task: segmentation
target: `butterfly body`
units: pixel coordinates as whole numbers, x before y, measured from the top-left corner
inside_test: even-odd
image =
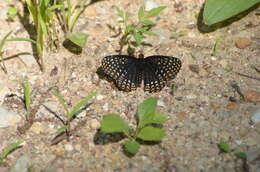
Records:
[[[127,92],[135,90],[141,86],[142,80],[144,84],[144,90],[150,92],[157,92],[161,90],[166,84],[170,80],[174,78],[179,71],[181,67],[181,62],[178,58],[169,56],[151,56],[144,58],[135,58],[131,56],[125,55],[114,55],[108,56],[103,58],[102,63],[102,68],[106,74],[114,79],[116,84],[119,89]]]

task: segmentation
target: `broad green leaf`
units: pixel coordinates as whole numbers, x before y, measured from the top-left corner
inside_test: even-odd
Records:
[[[256,4],[260,2],[260,0],[207,0],[205,4],[204,10],[203,13],[203,19],[205,24],[210,25],[223,21],[244,11]]]
[[[122,132],[126,132],[130,129],[129,127],[120,116],[112,113],[108,113],[110,114],[105,115],[102,120],[101,123],[101,131],[105,133],[111,133]]]
[[[152,97],[150,98],[149,98],[143,101],[138,107],[137,116],[138,114],[138,127],[140,128],[145,125],[146,121],[147,118],[151,119],[154,117],[149,115],[155,115],[151,113],[155,112],[155,111],[157,104],[157,99],[153,97]]]
[[[153,112],[155,113],[151,123],[156,124],[163,124],[167,121],[167,117],[164,115],[158,112]]]
[[[73,119],[73,118],[77,113],[78,115],[78,113],[81,109],[82,108],[91,100],[92,100],[93,97],[96,96],[97,93],[95,92],[93,92],[91,93],[87,96],[84,98],[73,107],[71,111],[70,111],[68,116],[69,120]]]
[[[154,17],[158,15],[160,12],[166,8],[166,6],[159,6],[161,7],[154,8],[149,11],[148,10],[148,14],[144,17],[147,18]]]
[[[146,27],[136,27],[136,30],[140,32],[144,32],[148,30],[150,28]]]
[[[247,159],[247,157],[246,153],[242,152],[235,152],[234,155],[238,158],[243,159]]]
[[[142,22],[143,21],[145,16],[144,13],[144,7],[143,6],[139,8],[138,15],[139,22]]]
[[[129,151],[129,153],[134,155],[135,154],[138,152],[140,145],[138,142],[134,141],[131,141],[129,140],[125,142],[124,145],[125,148],[128,153]]]
[[[0,163],[1,161],[1,160],[5,159],[8,155],[21,146],[21,144],[25,143],[23,142],[19,141],[17,142],[12,144],[5,148],[1,154],[0,155]]]
[[[230,144],[225,143],[227,142],[222,141],[218,144],[218,148],[219,147],[221,151],[228,153],[232,152],[231,151],[231,149],[229,145]]]
[[[136,26],[132,25],[128,25],[126,28],[127,32],[130,32],[136,30]]]
[[[146,141],[158,141],[162,140],[162,139],[165,135],[165,131],[160,128],[156,128],[151,126],[147,126],[147,127],[142,128],[138,134],[137,135],[138,138],[143,140]]]
[[[64,98],[60,93],[58,90],[54,89],[52,89],[52,93],[55,95],[59,102],[63,107],[66,112],[67,116],[69,113],[68,106]]]
[[[64,126],[63,126],[57,129],[56,134],[56,135],[60,135],[60,134],[65,132],[66,130],[67,128],[68,130],[68,126],[66,125]]]
[[[29,117],[28,115],[30,114],[30,102],[31,104],[30,100],[31,102],[30,97],[30,89],[29,82],[27,81],[25,81],[22,85],[24,93],[24,97],[25,105],[27,113],[26,118],[28,121]]]
[[[73,42],[75,44],[83,48],[85,46],[88,36],[87,34],[81,32],[77,32],[75,33],[70,33],[66,34],[66,38]]]
[[[145,25],[154,25],[156,24],[152,21],[148,20],[143,20],[141,23]]]

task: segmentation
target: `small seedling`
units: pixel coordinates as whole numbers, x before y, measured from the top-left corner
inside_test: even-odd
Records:
[[[223,152],[228,153],[233,153],[234,156],[240,159],[244,159],[244,161],[247,157],[245,153],[243,152],[234,152],[233,148],[232,150],[229,144],[223,141],[221,141],[218,145],[219,149]]]
[[[28,122],[30,118],[29,117],[29,116],[31,112],[30,113],[31,109],[30,106],[31,102],[30,93],[30,89],[29,82],[27,81],[25,81],[22,85],[24,93],[24,99],[26,111],[27,111],[26,115],[26,119]]]
[[[7,15],[9,21],[13,21],[16,16],[17,18],[18,10],[16,7],[12,6],[8,8]]]
[[[25,41],[33,43],[36,43],[33,40],[25,38],[7,38],[11,35],[12,31],[9,32],[5,35],[3,39],[0,39],[0,64],[1,64],[0,66],[5,73],[7,73],[7,70],[5,66],[4,61],[8,60],[12,58],[19,57],[17,56],[21,55],[30,54],[28,53],[19,53],[15,55],[9,56],[11,57],[5,57],[4,59],[4,47],[7,41]]]
[[[0,155],[0,164],[4,162],[7,157],[7,156],[20,147],[25,143],[23,142],[19,141],[17,142],[12,144],[5,148],[4,149]]]
[[[77,4],[73,4],[70,0],[65,1],[63,0],[62,1],[58,1],[57,4],[61,6],[60,10],[57,14],[58,17],[61,22],[61,24],[65,33],[65,37],[72,42],[78,46],[82,48],[85,46],[88,36],[87,34],[80,32],[73,32],[73,30],[80,16],[84,11],[87,6],[87,4],[88,0],[84,0],[80,1],[79,0]]]
[[[63,107],[64,110],[66,114],[66,118],[65,120],[62,118],[58,116],[56,116],[62,123],[64,125],[57,129],[56,133],[56,137],[53,139],[51,144],[53,145],[58,143],[64,139],[64,137],[65,135],[68,141],[71,134],[70,124],[75,118],[78,114],[79,114],[89,101],[93,100],[91,99],[96,95],[96,91],[91,93],[80,101],[73,107],[69,110],[69,107],[64,98],[59,92],[58,90],[54,89],[53,88],[52,92],[56,97],[59,102]]]
[[[47,42],[52,43],[49,45],[53,45],[55,44],[55,40],[57,37],[55,30],[55,13],[54,13],[56,9],[61,8],[61,6],[59,5],[51,4],[53,3],[49,0],[41,0],[38,2],[31,0],[25,0],[26,4],[36,29],[36,42],[37,56],[38,62],[42,71],[44,71],[44,65],[43,58],[45,49],[45,42]]]
[[[143,43],[144,45],[144,40],[148,34],[149,35],[156,36],[157,34],[152,31],[151,28],[157,24],[151,20],[150,19],[159,15],[160,12],[166,8],[166,6],[161,6],[157,8],[154,8],[147,12],[145,12],[144,7],[140,7],[138,11],[138,22],[134,24],[132,23],[129,24],[129,20],[130,14],[123,9],[120,8],[115,6],[116,10],[117,10],[117,14],[120,18],[121,19],[117,22],[119,23],[123,23],[122,28],[119,29],[119,33],[115,34],[120,37],[120,43],[119,41],[120,48],[119,52],[121,53],[122,50],[124,46],[128,46],[128,53],[131,54],[134,52],[134,47],[140,47]]]
[[[137,127],[133,128],[126,124],[122,118],[118,115],[111,113],[104,116],[101,122],[101,132],[106,133],[123,133],[128,139],[123,144],[126,151],[132,155],[134,155],[139,151],[140,143],[144,141],[149,142],[160,142],[165,135],[165,131],[161,127],[166,121],[166,117],[160,113],[155,111],[157,104],[157,98],[148,98],[141,103],[138,108],[137,113]]]

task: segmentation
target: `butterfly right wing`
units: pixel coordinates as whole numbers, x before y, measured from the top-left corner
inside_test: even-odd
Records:
[[[105,73],[114,79],[117,86],[120,90],[129,92],[137,89],[137,87],[140,87],[142,79],[142,74],[138,65],[137,60],[133,57],[126,55],[114,55],[112,56],[108,56],[103,58],[102,63],[102,67]]]

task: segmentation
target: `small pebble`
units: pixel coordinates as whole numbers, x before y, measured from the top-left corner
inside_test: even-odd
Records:
[[[257,92],[252,90],[248,90],[244,92],[244,96],[246,101],[256,103],[256,102],[260,102],[260,92]]]
[[[65,150],[68,151],[72,151],[73,150],[73,146],[70,144],[66,144],[65,146]]]
[[[246,48],[247,47],[252,43],[251,39],[243,37],[241,37],[237,39],[235,43],[236,47],[242,49]]]
[[[163,101],[159,100],[158,101],[158,106],[165,107],[165,103]]]
[[[260,122],[260,108],[256,110],[253,114],[251,118],[252,122],[256,123],[255,124]]]
[[[90,126],[92,129],[96,129],[100,128],[100,124],[98,120],[94,119],[93,118],[90,122]]]
[[[102,95],[97,95],[96,98],[97,100],[101,100],[105,97]]]
[[[13,172],[26,172],[28,171],[28,167],[29,168],[33,165],[31,164],[32,162],[28,157],[24,155],[24,156],[19,157],[16,161],[15,165],[12,167],[10,171]]]
[[[4,108],[5,107],[0,107],[0,128],[5,128],[10,126],[14,126],[15,125],[21,121],[21,117],[17,114],[9,111]]]
[[[104,111],[108,111],[108,103],[105,103],[102,108],[103,108]]]
[[[145,4],[145,11],[148,11],[154,8],[157,8],[159,6],[152,0],[147,0]]]

